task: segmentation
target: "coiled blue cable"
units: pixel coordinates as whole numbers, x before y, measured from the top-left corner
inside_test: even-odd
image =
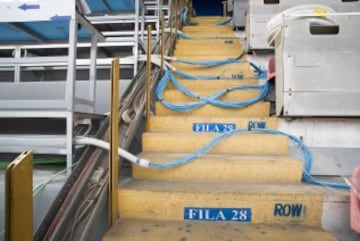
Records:
[[[342,189],[349,189],[348,185],[344,183],[340,183],[330,182],[321,181],[311,176],[311,172],[313,161],[312,155],[310,149],[305,145],[301,139],[293,135],[277,130],[262,128],[256,128],[246,129],[237,129],[222,133],[218,135],[202,148],[197,151],[177,160],[167,163],[162,163],[150,162],[149,167],[162,169],[165,168],[171,168],[186,164],[203,155],[207,153],[215,146],[221,141],[232,135],[240,133],[257,132],[265,133],[270,134],[287,136],[290,140],[294,142],[297,146],[303,152],[304,158],[303,171],[302,178],[303,182],[309,183],[311,184],[324,186]]]
[[[156,94],[161,103],[168,108],[178,112],[183,112],[190,111],[194,109],[198,108],[207,104],[212,104],[212,105],[224,108],[242,108],[251,105],[264,99],[268,93],[269,89],[267,82],[263,84],[255,86],[233,86],[228,88],[224,90],[218,91],[209,96],[200,96],[183,86],[174,76],[169,70],[166,70],[164,77],[160,81],[156,89]],[[194,98],[198,99],[198,101],[190,103],[182,104],[175,104],[167,101],[163,99],[163,94],[169,80],[182,92],[187,95]],[[229,92],[233,91],[236,90],[263,90],[255,97],[245,101],[232,102],[221,101],[217,99]]]

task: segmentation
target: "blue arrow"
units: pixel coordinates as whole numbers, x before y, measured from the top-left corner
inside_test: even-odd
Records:
[[[71,16],[69,15],[59,16],[61,15],[55,15],[51,17],[50,20],[54,21],[69,20],[71,19]]]
[[[17,8],[24,10],[25,11],[27,11],[29,9],[40,9],[40,5],[38,4],[27,4],[25,3],[21,5]]]

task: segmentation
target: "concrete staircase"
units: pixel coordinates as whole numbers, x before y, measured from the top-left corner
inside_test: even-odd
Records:
[[[324,196],[333,194],[334,190],[301,183],[302,166],[300,161],[292,158],[288,152],[288,141],[287,137],[256,133],[234,135],[224,140],[205,155],[188,164],[172,169],[143,169],[133,165],[133,179],[119,188],[119,201],[120,219],[106,234],[102,240],[145,241],[198,241],[202,240],[243,241],[336,241],[335,237],[321,229]],[[141,157],[157,162],[166,162],[175,160],[199,149],[209,142],[217,133],[201,132],[208,129],[207,123],[220,123],[226,127],[231,124],[239,128],[246,128],[250,121],[265,122],[267,128],[277,129],[278,119],[269,116],[269,103],[261,102],[242,109],[224,109],[208,105],[188,113],[178,113],[166,108],[160,103],[156,103],[156,114],[149,119],[147,124],[148,128],[142,138],[143,150]],[[176,57],[207,60],[239,56],[242,51],[239,42],[235,39],[227,40],[221,39],[207,40],[178,40],[175,53]],[[183,27],[184,32],[195,37],[215,36],[235,37],[229,26],[214,26],[221,18],[196,18],[198,26]],[[241,74],[250,78],[253,74],[248,64],[240,64],[210,68],[190,66],[176,63],[177,68],[192,74],[217,75],[224,71],[226,75]],[[178,79],[187,87],[202,94],[208,94],[236,84],[257,84],[257,80],[233,80],[197,81]],[[194,100],[182,94],[171,85],[166,90],[164,99],[175,102],[184,103]],[[238,91],[222,98],[226,100],[243,100],[255,96],[257,91]]]

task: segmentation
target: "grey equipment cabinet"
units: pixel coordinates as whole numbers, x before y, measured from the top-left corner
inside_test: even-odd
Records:
[[[360,85],[359,76],[360,72],[359,68],[360,62],[360,32],[356,31],[360,25],[360,16],[355,14],[351,16],[336,16],[337,25],[325,26],[321,26],[311,25],[308,19],[300,19],[287,22],[275,41],[276,65],[277,69],[276,78],[276,114],[286,116],[312,116],[351,117],[360,116]]]
[[[247,43],[246,49],[253,50],[271,50],[274,48],[267,43],[266,28],[267,23],[272,17],[281,12],[295,6],[309,4],[320,4],[328,6],[332,8],[338,12],[356,12],[360,11],[360,0],[292,0],[249,0],[248,4],[248,8],[246,12],[246,28],[245,26]]]
[[[234,0],[234,6],[233,17],[233,21],[234,27],[241,28],[245,28],[245,16],[248,3],[248,0]]]

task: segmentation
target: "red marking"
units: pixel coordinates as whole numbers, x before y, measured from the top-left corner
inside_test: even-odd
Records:
[[[352,178],[352,183],[353,185],[350,200],[350,209],[351,225],[352,229],[359,233],[360,233],[360,167],[359,167],[354,170]]]
[[[270,58],[268,66],[268,81],[275,77],[276,75],[275,59],[274,55],[273,57]]]

